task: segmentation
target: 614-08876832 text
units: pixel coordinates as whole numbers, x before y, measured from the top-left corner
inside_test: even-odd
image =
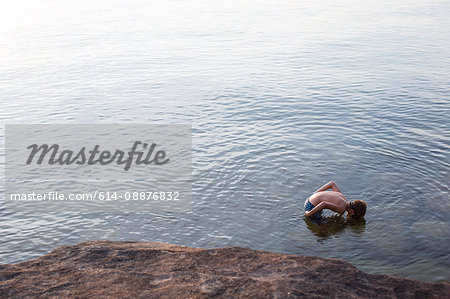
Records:
[[[180,201],[180,192],[176,191],[159,191],[155,192],[151,191],[145,191],[136,192],[138,191],[117,192],[99,191],[80,193],[71,193],[67,194],[60,192],[52,192],[40,193],[33,192],[29,193],[14,193],[10,194],[9,199],[12,201],[62,201],[66,200],[71,201],[111,201],[124,200],[128,201],[132,200],[137,201]]]

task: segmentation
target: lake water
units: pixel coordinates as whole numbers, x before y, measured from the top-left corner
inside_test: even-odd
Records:
[[[178,214],[147,212],[99,212],[93,213],[11,211],[0,200],[0,263],[15,263],[43,255],[58,246],[96,239],[158,241],[204,248],[236,246],[294,254],[343,258],[366,272],[388,274],[428,281],[450,280],[450,61],[450,3],[446,1],[228,1],[47,1],[6,1],[0,7],[0,117],[2,125],[0,142],[4,144],[4,123],[191,123],[193,128],[193,207],[191,212]],[[330,180],[335,180],[349,200],[362,199],[369,203],[365,224],[349,225],[338,219],[319,227],[303,218],[303,202],[311,193]],[[4,164],[4,151],[0,162]]]

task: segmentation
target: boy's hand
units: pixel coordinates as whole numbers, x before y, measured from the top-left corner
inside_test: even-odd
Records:
[[[306,217],[310,217],[310,211],[305,211],[305,215]]]

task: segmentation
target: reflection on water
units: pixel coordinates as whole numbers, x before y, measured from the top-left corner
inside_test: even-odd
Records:
[[[365,219],[355,220],[348,220],[342,216],[334,215],[336,216],[323,217],[316,219],[305,217],[304,218],[305,223],[307,227],[312,233],[318,237],[318,241],[324,241],[329,238],[334,236],[338,236],[348,230],[352,232],[354,236],[355,235],[362,235],[364,232],[366,227],[366,223]]]
[[[5,1],[5,9],[0,9],[0,121],[4,123],[191,123],[193,136],[193,208],[191,212],[175,214],[145,210],[83,213],[73,208],[42,213],[20,209],[10,210],[0,201],[0,262],[9,263],[21,261],[44,254],[57,246],[96,239],[158,241],[205,248],[237,246],[295,254],[312,255],[346,259],[366,272],[391,274],[425,280],[450,280],[450,200],[450,30],[450,2],[441,0],[379,1],[210,0],[160,1],[76,0],[42,1]],[[338,219],[318,229],[303,221],[303,201],[315,190],[330,180],[336,181],[348,200],[362,199],[368,203],[365,226],[340,225]],[[0,126],[0,149],[4,143],[4,131]],[[4,164],[4,155],[0,150],[0,163]]]

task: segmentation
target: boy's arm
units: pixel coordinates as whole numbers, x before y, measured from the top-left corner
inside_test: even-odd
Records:
[[[341,215],[345,212],[345,208],[344,210],[337,205],[333,203],[327,202],[321,202],[311,210],[305,212],[305,216],[309,217],[313,217],[314,214],[323,210],[324,209],[329,209]]]
[[[328,203],[326,202],[322,202],[309,211],[305,211],[305,216],[309,217],[313,217],[314,214],[321,211],[326,208],[327,208]]]
[[[324,191],[331,188],[333,191],[342,193],[334,181],[331,181],[329,182],[320,188],[316,191],[313,193],[315,193],[319,192]]]

